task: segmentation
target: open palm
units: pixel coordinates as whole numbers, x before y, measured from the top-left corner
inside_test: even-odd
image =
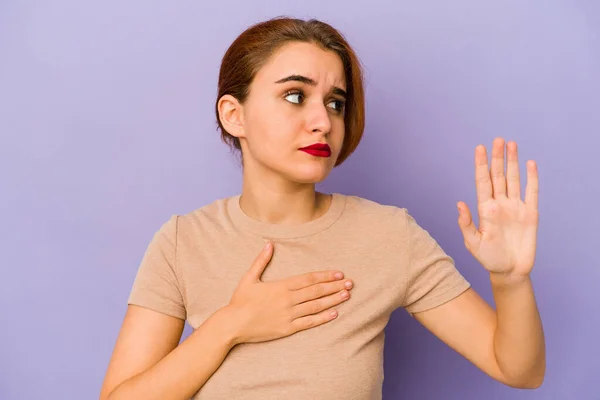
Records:
[[[458,223],[464,238],[465,246],[482,265],[490,272],[515,277],[526,277],[531,271],[535,261],[537,231],[539,218],[538,207],[538,173],[536,163],[532,161],[527,162],[527,184],[524,202],[521,198],[517,145],[514,141],[507,144],[507,159],[506,176],[504,172],[505,162],[504,158],[505,142],[503,138],[496,138],[493,143],[492,152],[491,171],[488,167],[488,162],[485,145],[478,145],[475,150],[475,174],[479,219],[479,227],[475,227],[469,207],[463,202],[458,202],[459,216]]]

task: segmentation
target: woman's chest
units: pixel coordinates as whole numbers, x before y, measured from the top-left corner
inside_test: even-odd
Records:
[[[323,325],[269,342],[240,344],[232,349],[222,364],[195,398],[199,399],[252,398],[248,393],[260,393],[260,398],[277,398],[283,393],[287,393],[286,399],[324,398],[375,399],[381,392],[384,331],[390,316],[402,296],[403,266],[372,248],[357,246],[351,251],[339,251],[325,243],[318,245],[299,242],[275,242],[275,251],[262,276],[262,280],[270,282],[320,270],[340,270],[354,283],[350,299],[336,307],[339,313],[338,318]],[[241,278],[248,270],[265,242],[257,239],[236,247],[229,243],[222,243],[219,248],[209,251],[188,251],[184,259],[178,260],[184,289],[184,295],[189,324],[196,329],[217,310],[227,305]]]
[[[354,281],[350,299],[336,307],[339,312],[338,322],[347,318],[357,325],[365,324],[392,312],[402,297],[405,273],[401,262],[364,245],[355,247],[352,251],[339,251],[324,244],[289,242],[275,242],[274,254],[264,269],[261,280],[265,282],[273,282],[317,271],[334,270],[343,272],[345,277]],[[256,259],[264,244],[263,240],[257,238],[253,240],[245,240],[243,245],[234,246],[229,241],[207,251],[199,247],[186,249],[179,255],[178,264],[184,300],[190,325],[195,329],[217,310],[227,305],[242,278]]]

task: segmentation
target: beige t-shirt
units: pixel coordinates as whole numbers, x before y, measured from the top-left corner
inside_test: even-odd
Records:
[[[333,194],[330,210],[316,220],[298,226],[284,226],[259,222],[248,217],[239,206],[239,195],[220,200],[182,216],[174,216],[156,233],[141,263],[128,302],[186,320],[196,329],[214,312],[227,304],[239,281],[269,239],[275,243],[274,254],[262,277],[262,281],[271,281],[319,270],[338,269],[355,282],[350,299],[337,307],[340,316],[329,323],[274,341],[236,345],[193,399],[259,400],[284,398],[288,400],[382,399],[384,330],[392,312],[400,306],[412,313],[433,308],[458,296],[470,286],[455,267],[454,262],[404,208],[383,205],[359,197]]]

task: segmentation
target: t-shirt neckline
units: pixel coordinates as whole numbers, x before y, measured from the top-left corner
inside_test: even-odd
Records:
[[[244,230],[266,238],[281,239],[287,239],[311,236],[327,229],[337,221],[343,212],[346,201],[346,197],[338,193],[332,193],[332,198],[331,203],[327,211],[319,217],[311,221],[305,223],[294,225],[268,223],[256,220],[248,216],[242,209],[239,203],[241,194],[228,198],[227,207],[230,216],[234,224]]]

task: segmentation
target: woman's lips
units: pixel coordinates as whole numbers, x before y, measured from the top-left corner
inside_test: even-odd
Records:
[[[324,158],[330,157],[331,153],[332,152],[324,150],[308,149],[301,149],[301,151],[303,151],[311,155],[318,157],[326,157]]]
[[[330,145],[318,143],[299,149],[313,156],[320,157],[324,157],[326,158],[331,156],[331,150],[329,146]]]

